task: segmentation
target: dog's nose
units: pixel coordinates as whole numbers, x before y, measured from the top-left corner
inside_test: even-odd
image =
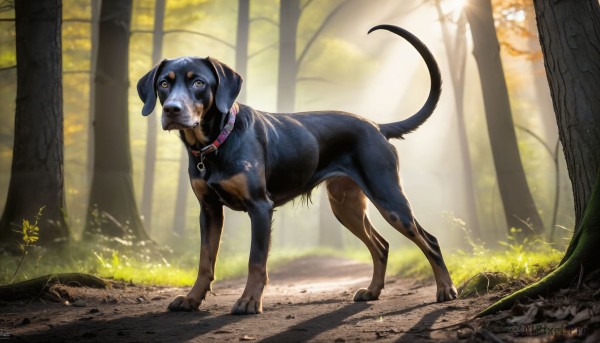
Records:
[[[168,116],[176,116],[181,113],[182,109],[182,107],[180,103],[173,101],[168,101],[170,102],[166,102],[163,106],[163,112]]]

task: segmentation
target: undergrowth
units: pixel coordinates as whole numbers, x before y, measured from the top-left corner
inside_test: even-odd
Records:
[[[444,259],[455,285],[462,285],[480,273],[500,273],[507,275],[509,279],[530,283],[546,275],[557,266],[565,253],[540,240],[518,242],[513,235],[509,235],[506,241],[499,242],[501,249],[490,249],[481,244],[469,243],[469,247],[465,249],[454,249],[446,251],[442,248]],[[421,280],[433,279],[433,272],[424,254],[415,246],[390,251],[388,259],[387,275],[394,275]],[[366,250],[347,252],[347,255],[354,259],[365,262],[370,264],[371,258]]]
[[[41,213],[41,209],[32,224],[25,220],[20,228],[23,238],[19,246],[22,255],[16,256],[0,252],[0,284],[8,284],[51,273],[74,272],[93,274],[100,277],[148,285],[191,286],[197,276],[199,244],[196,239],[176,239],[177,249],[151,242],[135,242],[130,239],[110,238],[97,235],[91,239],[73,242],[65,251],[51,253],[35,245],[39,229],[37,223]],[[446,263],[455,284],[460,286],[480,273],[501,273],[511,279],[529,283],[545,275],[557,266],[564,253],[539,240],[522,242],[515,239],[517,233],[514,229],[504,242],[499,242],[502,248],[494,250],[472,240],[468,232],[464,232],[468,248],[443,251]],[[424,280],[433,278],[431,267],[422,252],[415,245],[407,248],[392,250],[388,258],[387,275],[396,275]],[[371,258],[366,248],[341,251],[327,248],[315,248],[298,250],[283,249],[272,252],[269,259],[269,269],[274,270],[286,262],[298,257],[310,255],[335,256],[349,258],[371,264]],[[216,280],[247,275],[248,252],[223,248],[217,259]]]

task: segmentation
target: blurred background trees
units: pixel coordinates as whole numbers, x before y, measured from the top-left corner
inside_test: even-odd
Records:
[[[64,121],[64,181],[66,206],[57,201],[43,200],[44,205],[56,204],[68,214],[64,227],[70,227],[74,238],[79,240],[84,229],[105,214],[104,219],[131,229],[136,237],[174,244],[181,237],[198,237],[198,205],[190,191],[186,174],[187,160],[177,136],[157,129],[157,113],[144,119],[139,115],[141,104],[132,84],[160,59],[185,55],[212,56],[236,68],[245,79],[245,90],[239,100],[265,111],[347,110],[377,122],[397,121],[416,112],[426,98],[429,85],[427,71],[418,54],[404,41],[387,35],[367,36],[368,28],[381,23],[397,24],[415,33],[430,47],[442,70],[445,82],[442,99],[434,115],[420,130],[393,144],[398,148],[404,187],[420,222],[441,240],[463,248],[473,236],[491,246],[515,232],[510,229],[531,226],[537,235],[551,237],[560,245],[569,237],[575,222],[571,189],[557,134],[537,36],[532,2],[522,0],[495,0],[484,9],[481,2],[453,0],[391,0],[358,1],[346,0],[299,0],[295,1],[209,0],[196,1],[140,0],[127,1],[65,0],[62,4],[62,72]],[[0,208],[8,208],[12,161],[28,156],[18,150],[17,98],[17,49],[20,37],[16,35],[14,1],[0,1],[0,77],[0,99],[4,105],[0,117]],[[321,245],[352,249],[362,245],[332,218],[326,198],[318,189],[306,204],[299,200],[280,209],[275,215],[273,250]],[[483,50],[495,55],[497,76],[505,79],[504,107],[488,104],[483,95],[488,84],[479,70],[476,45],[482,30],[477,29],[472,15],[487,9],[488,35],[495,35],[499,44]],[[224,237],[224,249],[246,251],[250,225],[245,214],[227,210]],[[396,247],[404,242],[375,211],[370,211],[374,225]],[[120,17],[119,30],[104,36],[102,14],[111,3],[118,3],[112,18]],[[495,156],[507,150],[511,141],[512,165],[519,171],[519,183],[514,182],[512,173],[504,174]],[[103,173],[113,184],[98,187],[93,180]],[[34,216],[37,208],[11,219],[13,224]],[[102,82],[112,78],[117,82],[111,90],[102,90]],[[500,117],[512,119],[512,124],[493,123]],[[46,77],[34,82],[38,88],[48,85]],[[96,192],[110,191],[101,202]],[[102,118],[116,127],[103,127]],[[96,204],[98,212],[88,215]]]

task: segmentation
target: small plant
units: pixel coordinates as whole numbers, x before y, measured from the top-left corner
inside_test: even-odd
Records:
[[[17,267],[13,275],[10,283],[12,284],[18,272],[22,265],[24,260],[28,253],[30,249],[35,246],[35,244],[39,239],[39,233],[40,229],[38,226],[39,219],[41,218],[43,209],[46,207],[43,205],[35,216],[35,223],[30,223],[28,219],[23,219],[22,223],[23,224],[19,226],[19,230],[13,230],[22,235],[21,242],[17,244],[21,253]]]

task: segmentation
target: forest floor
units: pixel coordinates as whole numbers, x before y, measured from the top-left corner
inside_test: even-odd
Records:
[[[585,340],[583,335],[549,334],[545,332],[520,332],[521,327],[506,323],[507,314],[481,320],[466,321],[473,315],[493,302],[499,294],[475,297],[443,303],[435,303],[435,286],[433,282],[423,282],[402,278],[389,278],[379,301],[356,303],[352,301],[354,291],[370,282],[371,269],[369,265],[334,257],[312,256],[294,260],[270,273],[270,282],[265,292],[263,313],[259,315],[237,316],[228,314],[232,305],[241,294],[246,280],[241,278],[215,282],[211,293],[197,312],[167,312],[166,307],[176,295],[186,293],[189,288],[177,288],[122,285],[104,290],[60,286],[77,300],[67,304],[39,300],[19,303],[13,302],[0,304],[0,340],[23,342],[83,341],[88,342],[168,342],[194,341],[198,342],[245,341],[277,342],[360,342],[367,341],[390,342],[467,341],[545,342],[567,339]]]

